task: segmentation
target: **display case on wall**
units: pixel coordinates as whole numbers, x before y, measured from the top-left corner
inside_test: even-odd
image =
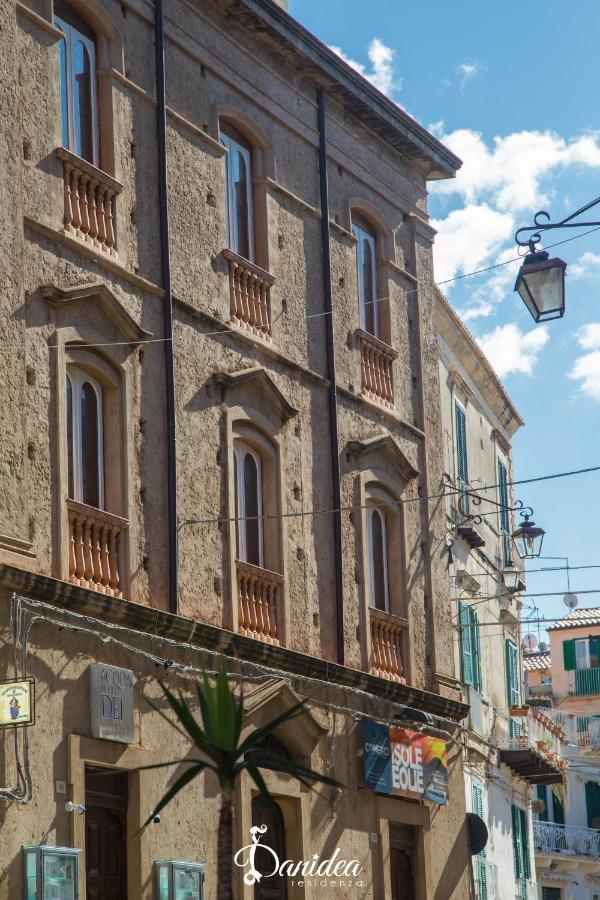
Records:
[[[23,900],[79,900],[79,849],[58,847],[47,845],[22,847],[23,859]]]
[[[158,860],[154,862],[155,874],[155,900],[204,900],[204,864],[170,860]]]

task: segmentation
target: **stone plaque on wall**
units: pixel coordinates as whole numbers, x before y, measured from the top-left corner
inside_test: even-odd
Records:
[[[134,739],[133,728],[133,690],[134,678],[133,671],[99,663],[90,665],[90,693],[91,729],[93,737],[128,743],[132,743]]]

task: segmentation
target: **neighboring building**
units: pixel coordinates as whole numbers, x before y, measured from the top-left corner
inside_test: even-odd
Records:
[[[536,813],[534,825],[536,864],[543,900],[600,900],[600,609],[574,609],[562,620],[549,625],[550,653],[529,654],[525,664],[530,685],[534,666],[544,664],[547,674],[544,694],[553,709],[549,713],[565,732],[564,752],[569,761],[569,774],[566,795],[537,788],[537,797],[544,806]],[[545,701],[536,699],[541,688],[530,686],[530,703]]]
[[[448,548],[448,568],[453,587],[456,663],[463,686],[463,700],[470,705],[468,732],[464,742],[466,806],[485,820],[489,835],[486,849],[473,859],[473,891],[480,900],[536,898],[531,809],[533,783],[560,783],[563,778],[555,758],[540,750],[538,742],[549,739],[553,751],[560,755],[560,744],[537,712],[523,708],[521,644],[519,616],[520,602],[508,594],[502,574],[507,565],[521,566],[510,535],[516,526],[513,512],[511,440],[523,421],[481,349],[444,297],[437,293],[437,316],[445,471],[451,492],[446,503],[446,541]]]
[[[163,39],[150,0],[5,0],[0,6],[3,214],[0,232],[3,388],[0,400],[0,558],[2,677],[28,674],[36,679],[36,724],[2,736],[0,898],[23,897],[22,844],[80,849],[80,896],[152,897],[157,859],[205,864],[205,897],[214,899],[219,795],[209,775],[190,786],[145,830],[139,828],[178,770],[139,771],[139,767],[181,756],[188,746],[145,701],[159,696],[157,675],[190,695],[200,666],[215,671],[224,657],[246,689],[249,728],[305,696],[312,701],[301,717],[276,736],[288,752],[342,780],[344,791],[309,791],[269,772],[265,777],[278,802],[269,819],[281,853],[297,861],[336,852],[363,865],[365,898],[467,898],[469,891],[462,756],[449,751],[449,803],[376,793],[365,785],[361,720],[393,721],[407,707],[431,714],[425,732],[453,740],[467,711],[456,677],[446,556],[438,544],[445,527],[443,504],[430,499],[443,490],[443,460],[427,182],[454,176],[460,160],[271,0],[165,0],[166,110],[154,61]],[[235,795],[235,846],[249,844],[249,828],[267,815],[245,774]],[[38,870],[64,898],[74,865],[65,855]],[[236,872],[237,898],[285,897],[284,881],[249,887]],[[287,897],[345,896],[338,886],[294,883]],[[28,870],[28,897],[36,897],[34,862]]]

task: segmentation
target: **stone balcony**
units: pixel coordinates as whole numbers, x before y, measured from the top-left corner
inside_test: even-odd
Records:
[[[359,342],[361,357],[362,391],[368,397],[390,408],[394,406],[393,362],[398,356],[397,351],[376,337],[361,329],[357,329],[357,334]]]
[[[283,576],[257,566],[238,560],[236,564],[238,595],[238,629],[240,634],[275,645],[280,645],[282,634],[282,588],[284,581]]]
[[[589,828],[572,826],[540,821],[533,821],[535,853],[563,858],[567,856],[580,856],[592,859],[600,859],[600,830]]]
[[[374,608],[370,608],[370,628],[371,644],[370,667],[371,673],[379,677],[405,684],[406,680],[404,675],[403,654],[403,635],[408,627],[408,620]]]
[[[268,342],[272,341],[270,292],[275,280],[274,276],[227,248],[222,254],[228,263],[229,269],[230,299],[230,319],[231,323],[250,332]]]
[[[114,597],[123,597],[126,565],[125,559],[126,549],[125,539],[129,526],[128,520],[115,515],[69,499],[67,500],[69,547],[69,580],[78,586],[98,591]]]
[[[64,230],[90,245],[111,256],[117,256],[116,211],[116,198],[123,189],[122,185],[110,176],[66,149],[61,147],[56,150],[57,155],[63,164],[64,206]]]
[[[569,765],[562,754],[561,741],[564,737],[564,732],[559,725],[539,710],[534,708],[497,710],[495,733],[495,743],[499,750],[501,762],[509,766],[514,773],[530,784],[548,784],[561,783]]]

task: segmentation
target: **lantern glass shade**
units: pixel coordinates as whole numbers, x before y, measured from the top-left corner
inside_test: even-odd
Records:
[[[518,552],[521,559],[532,559],[540,556],[545,532],[542,528],[536,526],[534,522],[526,518],[519,528],[514,532],[512,536]]]
[[[509,593],[516,593],[520,578],[520,571],[511,563],[507,564],[502,573],[505,587]]]
[[[558,258],[549,259],[547,251],[538,251],[527,254],[517,277],[515,289],[521,297],[536,323],[543,322],[562,317],[565,310],[565,279],[566,263]]]

